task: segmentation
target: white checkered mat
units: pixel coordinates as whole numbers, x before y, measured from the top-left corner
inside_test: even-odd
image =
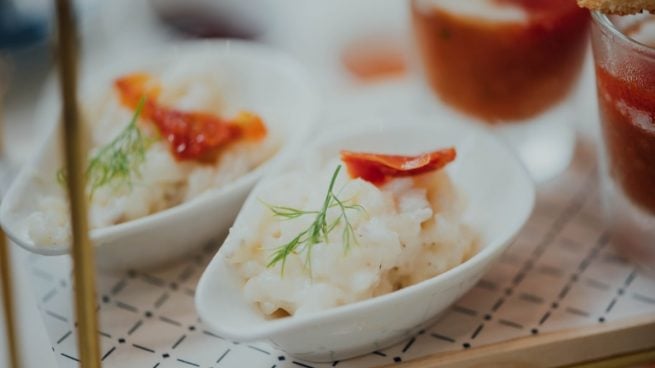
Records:
[[[655,313],[655,281],[642,274],[629,262],[616,253],[602,224],[593,155],[581,147],[572,167],[559,179],[540,188],[535,212],[517,239],[479,284],[452,306],[440,322],[395,346],[352,360],[321,364],[298,361],[264,343],[241,344],[226,340],[208,331],[196,315],[193,300],[196,282],[217,248],[213,245],[164,270],[152,272],[131,271],[117,276],[99,276],[99,308],[101,319],[102,358],[104,367],[121,367],[162,368],[166,367],[241,368],[341,367],[346,368],[378,367],[444,351],[471,349],[495,342],[573,327],[581,327]],[[28,262],[42,313],[52,345],[61,368],[78,367],[72,310],[70,264],[68,257],[30,256]]]

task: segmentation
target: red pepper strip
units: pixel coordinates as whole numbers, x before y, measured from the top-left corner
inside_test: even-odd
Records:
[[[349,174],[353,178],[361,178],[376,185],[382,185],[392,178],[401,177],[414,176],[441,169],[456,159],[456,152],[455,148],[449,148],[412,156],[390,155],[383,154],[364,153],[341,150],[341,159],[345,164]]]
[[[140,73],[136,73],[118,79],[115,84],[120,96],[122,104],[132,109],[136,108],[140,99],[145,95],[147,99],[142,112],[142,117],[146,120],[150,120],[157,126],[160,133],[170,144],[172,152],[178,160],[196,160],[204,162],[214,161],[220,150],[228,144],[241,139],[258,140],[266,136],[267,130],[262,120],[258,115],[247,112],[241,112],[234,119],[226,120],[212,114],[200,112],[188,112],[172,109],[157,103],[160,87],[152,84],[150,75]]]
[[[158,98],[161,90],[160,86],[151,82],[151,78],[148,74],[142,73],[135,73],[120,78],[115,81],[115,87],[118,91],[120,100],[123,105],[129,108],[135,108],[139,103],[141,98],[146,97],[146,102],[141,113],[141,117],[145,119],[151,119],[156,106],[155,102]]]

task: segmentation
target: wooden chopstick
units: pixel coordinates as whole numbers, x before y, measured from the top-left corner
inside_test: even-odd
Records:
[[[2,293],[2,298],[4,314],[5,331],[7,343],[9,363],[11,368],[18,368],[21,366],[20,357],[18,350],[18,336],[16,332],[15,295],[13,287],[11,267],[11,258],[5,234],[2,228],[0,228],[0,286]],[[6,90],[2,86],[3,82],[7,82],[4,75],[0,75],[0,154],[4,155],[4,121],[2,120],[4,103],[3,102]],[[6,68],[5,61],[0,54],[0,74]],[[0,199],[4,194],[4,188],[0,188]]]
[[[0,228],[0,279],[2,291],[2,296],[7,339],[8,345],[10,367],[15,368],[21,367],[20,358],[18,351],[18,339],[15,326],[16,319],[13,286],[11,279],[11,261],[6,238],[4,232]]]
[[[100,368],[100,353],[98,337],[98,326],[96,306],[95,265],[94,253],[88,235],[87,203],[86,202],[84,168],[86,157],[82,144],[83,137],[77,102],[77,50],[76,27],[70,0],[56,0],[58,39],[58,62],[63,109],[62,115],[64,131],[63,142],[67,174],[67,186],[71,211],[73,272],[78,340],[78,345],[81,367],[86,368]]]

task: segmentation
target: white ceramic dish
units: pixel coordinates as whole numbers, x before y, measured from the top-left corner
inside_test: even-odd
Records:
[[[462,124],[446,124],[412,125],[410,118],[404,126],[375,126],[329,137],[321,140],[305,154],[317,154],[320,161],[335,157],[340,149],[347,149],[404,154],[412,154],[453,145],[458,149],[458,159],[446,169],[454,182],[466,194],[468,205],[464,218],[482,237],[481,248],[476,255],[464,263],[436,277],[386,295],[314,314],[269,320],[244,298],[242,291],[243,282],[226,261],[225,255],[240,244],[240,238],[231,233],[200,279],[196,295],[196,307],[203,321],[221,336],[238,341],[267,340],[279,348],[298,358],[313,361],[330,361],[356,356],[396,343],[431,323],[452,303],[478,281],[488,267],[502,252],[521,228],[531,213],[535,196],[534,185],[524,168],[505,146],[487,132]],[[249,214],[257,205],[258,192],[273,178],[273,174],[257,185],[245,203],[234,225],[248,221]],[[287,170],[303,164],[294,162],[279,168]]]
[[[126,73],[141,70],[151,70],[183,58],[208,58],[215,63],[217,70],[224,70],[219,89],[226,91],[223,97],[226,105],[257,112],[262,116],[270,131],[274,131],[284,138],[280,150],[264,164],[222,188],[211,190],[187,202],[166,210],[122,224],[92,230],[89,234],[94,245],[98,266],[105,269],[120,269],[155,265],[187,254],[192,248],[224,236],[248,193],[263,174],[277,163],[284,161],[298,149],[319,116],[319,100],[312,83],[302,67],[292,59],[264,46],[238,41],[184,43],[167,50],[128,56],[101,69],[85,69],[81,79],[81,96],[97,91],[99,86],[110,89],[112,79]],[[45,255],[60,255],[68,252],[68,247],[54,247],[35,244],[27,234],[24,220],[35,209],[42,194],[53,193],[58,184],[55,179],[57,170],[62,164],[58,131],[58,109],[45,100],[45,105],[52,106],[51,134],[33,160],[22,169],[6,196],[0,209],[0,220],[4,229],[14,242],[30,251]]]

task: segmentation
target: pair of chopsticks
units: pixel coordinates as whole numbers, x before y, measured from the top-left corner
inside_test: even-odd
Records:
[[[58,41],[58,63],[63,106],[62,115],[64,131],[64,143],[65,163],[68,174],[67,186],[71,211],[73,272],[78,340],[79,360],[82,368],[100,368],[100,354],[97,316],[94,254],[88,237],[87,208],[84,178],[85,153],[82,146],[82,126],[80,122],[77,101],[77,35],[71,0],[56,0],[56,6]],[[14,304],[15,300],[11,282],[10,257],[4,232],[0,228],[0,280],[1,284],[10,362],[12,368],[21,367],[16,330],[16,318]]]

